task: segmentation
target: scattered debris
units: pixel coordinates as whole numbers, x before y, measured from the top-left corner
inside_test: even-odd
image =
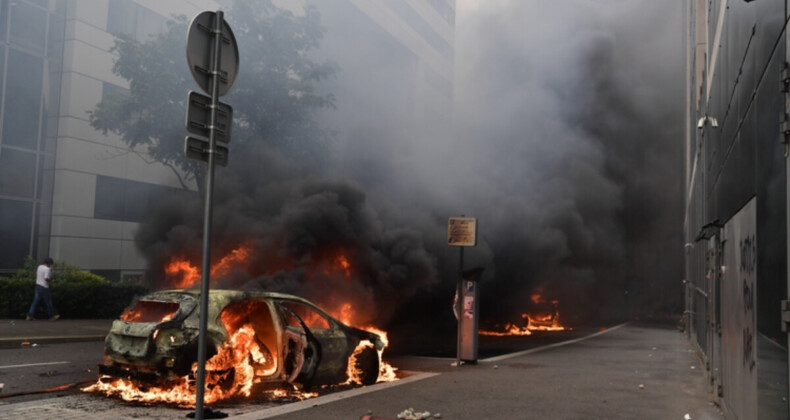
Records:
[[[397,415],[397,419],[410,420],[422,420],[431,418],[431,413],[427,411],[419,412],[415,412],[414,408],[410,408],[403,411]]]
[[[497,365],[493,365],[493,369],[497,369],[500,367]]]
[[[2,383],[0,383],[0,392],[2,392],[4,387],[4,384]]]
[[[643,384],[639,384],[639,389],[644,389],[645,387],[645,385]]]
[[[691,420],[691,416],[689,414],[685,414],[684,419],[685,420]]]
[[[30,342],[26,341],[23,341],[21,344],[21,346],[26,347],[26,346],[30,346]]]

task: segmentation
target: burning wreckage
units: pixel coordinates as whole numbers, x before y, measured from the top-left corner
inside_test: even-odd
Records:
[[[372,329],[368,331],[348,326],[307,300],[287,294],[222,290],[211,290],[209,297],[205,402],[209,404],[236,397],[249,397],[255,392],[269,392],[276,396],[293,396],[303,398],[316,395],[307,391],[326,385],[358,384],[367,385],[395,379],[394,369],[380,358],[386,344],[386,333]],[[173,403],[182,406],[194,406],[198,350],[199,312],[199,290],[174,290],[156,292],[140,299],[114,322],[106,338],[104,361],[98,368],[104,376],[95,384],[83,390],[117,396],[128,401]]]

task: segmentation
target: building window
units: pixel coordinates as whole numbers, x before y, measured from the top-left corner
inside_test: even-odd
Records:
[[[103,176],[97,176],[95,200],[94,217],[100,219],[133,222],[142,222],[156,202],[167,195],[188,196],[196,193],[180,189],[118,178]]]
[[[121,97],[128,96],[130,92],[129,89],[124,88],[107,82],[103,82],[102,89],[102,101],[106,101],[109,98],[115,96],[119,96]]]
[[[387,6],[402,19],[425,41],[445,58],[452,61],[453,53],[453,49],[447,41],[427,22],[408,4],[400,0],[386,0]]]
[[[46,31],[47,25],[47,16],[46,11],[27,3],[17,0],[10,3],[9,11],[10,13],[10,42],[15,45],[28,49],[39,54],[43,54],[45,50]]]
[[[110,0],[107,23],[107,31],[115,35],[126,34],[141,42],[146,41],[150,36],[163,32],[166,28],[167,19],[146,8],[132,2],[123,0]]]
[[[0,199],[0,232],[0,269],[12,269],[21,267],[26,256],[30,253],[32,217],[32,209],[33,203],[29,202]]]
[[[455,11],[452,5],[448,4],[447,0],[428,0],[428,2],[452,28],[455,26]]]
[[[22,198],[33,198],[34,194],[34,190],[36,169],[36,154],[32,152],[22,151],[4,147],[0,149],[0,195],[17,197]]]
[[[38,136],[40,121],[43,69],[43,59],[14,49],[9,49],[7,72],[6,91],[2,132],[2,145],[9,145],[34,150],[38,149]]]

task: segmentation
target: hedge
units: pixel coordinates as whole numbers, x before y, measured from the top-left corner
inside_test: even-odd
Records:
[[[66,318],[76,319],[117,318],[127,306],[131,304],[134,298],[149,293],[148,287],[138,281],[110,282],[102,277],[57,261],[53,267],[54,281],[50,287],[55,312]],[[35,261],[25,261],[25,267],[10,277],[0,277],[0,318],[9,319],[24,318],[33,300],[35,291]],[[44,319],[48,317],[43,301],[36,309],[35,318]]]

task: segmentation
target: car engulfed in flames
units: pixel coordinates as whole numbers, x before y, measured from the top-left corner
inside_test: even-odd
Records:
[[[381,361],[381,354],[386,344],[386,335],[356,328],[344,324],[314,304],[300,297],[278,293],[213,290],[209,292],[205,402],[210,403],[238,396],[249,396],[256,390],[290,389],[305,392],[320,386],[356,383],[363,385],[373,384],[387,376],[394,380],[393,369]],[[156,292],[142,298],[124,312],[119,320],[115,320],[105,341],[105,355],[99,369],[104,378],[84,391],[117,395],[126,400],[173,403],[183,406],[194,405],[195,378],[197,369],[200,310],[198,290],[174,290]]]

